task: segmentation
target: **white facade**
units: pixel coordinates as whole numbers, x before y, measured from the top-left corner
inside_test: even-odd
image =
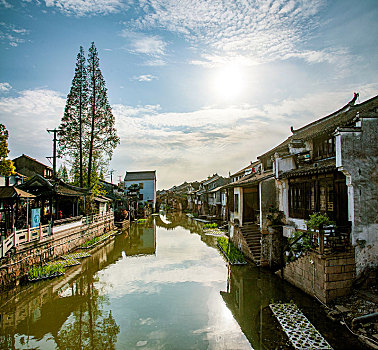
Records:
[[[139,193],[140,195],[139,202],[145,204],[143,203],[147,202],[152,205],[154,211],[156,207],[156,171],[143,171],[139,172],[127,172],[125,178],[125,189],[128,189],[132,185],[139,185]]]

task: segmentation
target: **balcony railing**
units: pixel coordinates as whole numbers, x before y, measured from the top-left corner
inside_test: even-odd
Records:
[[[329,226],[327,227],[323,227],[322,229],[313,231],[315,247],[316,251],[321,254],[326,254],[330,252],[339,251],[345,251],[350,245],[350,227],[346,226],[338,227]]]

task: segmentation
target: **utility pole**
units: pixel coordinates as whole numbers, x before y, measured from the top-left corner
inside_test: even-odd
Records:
[[[111,183],[113,183],[112,180],[112,176],[115,171],[116,170],[111,170],[109,171],[111,179]]]
[[[53,130],[49,129],[46,130],[50,133],[51,132],[55,133],[54,134],[53,143],[53,178],[57,177],[56,176],[56,158],[57,158],[56,154],[56,150],[57,134],[61,130],[54,128]],[[52,157],[48,157],[46,158],[50,158]]]

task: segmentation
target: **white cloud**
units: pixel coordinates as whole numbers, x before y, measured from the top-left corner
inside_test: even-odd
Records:
[[[5,82],[6,83],[0,83],[0,92],[5,92],[9,91],[12,87],[9,83]]]
[[[361,102],[377,94],[378,84],[374,83],[363,86],[348,85],[331,93],[327,91],[309,94],[301,98],[291,98],[260,106],[247,105],[221,107],[213,106],[189,112],[165,112],[160,105],[151,105],[129,106],[118,104],[112,106],[121,143],[116,149],[110,166],[120,174],[124,174],[126,170],[137,170],[156,169],[158,173],[158,188],[167,188],[185,181],[200,180],[216,172],[227,176],[229,171],[235,172],[266,151],[280,143],[290,135],[290,126],[297,128],[337,110],[351,99],[354,91],[360,92]],[[10,131],[9,146],[12,158],[24,153],[45,162],[45,157],[51,154],[51,137],[45,129],[57,127],[63,114],[65,102],[65,97],[53,90],[23,90],[17,97],[0,97],[0,119]]]
[[[130,51],[136,53],[159,57],[160,56],[165,56],[166,52],[167,43],[160,37],[156,35],[150,36],[140,33],[124,31],[120,35],[129,40]]]
[[[148,66],[162,66],[166,65],[166,61],[165,61],[161,59],[155,59],[151,60],[148,60],[143,63],[143,65]]]
[[[25,41],[24,37],[30,33],[30,31],[26,29],[17,27],[12,24],[9,24],[4,22],[0,22],[0,41],[4,43],[8,43],[11,47],[16,47],[20,44],[25,43]]]
[[[6,8],[10,8],[13,6],[5,0],[0,0],[0,5],[1,5]]]
[[[65,98],[60,94],[54,91],[41,89],[39,90],[27,90],[23,91],[16,97],[6,97],[0,98],[0,119],[9,131],[9,141],[10,157],[12,158],[24,153],[36,158],[45,163],[47,162],[45,157],[51,155],[52,149],[52,144],[51,137],[46,131],[47,128],[51,128],[58,127],[64,110]]]
[[[56,7],[61,11],[69,15],[73,15],[80,16],[105,14],[116,13],[125,7],[125,5],[122,0],[45,0],[46,7]]]
[[[322,50],[309,52],[304,47],[312,32],[319,24],[319,12],[325,5],[325,0],[293,0],[289,1],[275,0],[266,2],[238,0],[214,0],[210,1],[196,0],[151,0],[141,16],[134,21],[134,27],[139,28],[162,28],[182,35],[195,47],[205,47],[206,57],[191,62],[195,64],[212,65],[222,64],[219,60],[233,60],[235,56],[242,57],[247,65],[290,58],[292,55],[310,62],[333,62],[341,57],[337,50]]]
[[[143,74],[145,75],[135,76],[134,75],[133,80],[136,80],[140,82],[151,82],[153,80],[158,79],[158,77],[150,74]]]
[[[211,107],[185,113],[165,112],[158,106],[140,106],[135,108],[122,105],[113,105],[113,112],[116,118],[116,126],[122,143],[115,152],[112,167],[120,165],[118,171],[123,174],[127,170],[156,169],[158,173],[158,188],[167,188],[185,181],[201,180],[214,172],[227,176],[229,171],[233,172],[238,170],[260,155],[284,140],[291,134],[290,126],[297,128],[337,110],[352,99],[354,91],[360,91],[361,102],[377,94],[378,83],[359,87],[349,85],[331,93],[327,91],[309,94],[301,98],[286,99],[261,106],[243,105],[223,108]]]

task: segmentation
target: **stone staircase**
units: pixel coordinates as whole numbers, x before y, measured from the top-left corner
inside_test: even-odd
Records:
[[[258,266],[262,265],[261,264],[261,234],[260,230],[259,225],[252,223],[245,223],[241,228],[240,226],[241,232],[247,244],[253,258],[254,263]]]

